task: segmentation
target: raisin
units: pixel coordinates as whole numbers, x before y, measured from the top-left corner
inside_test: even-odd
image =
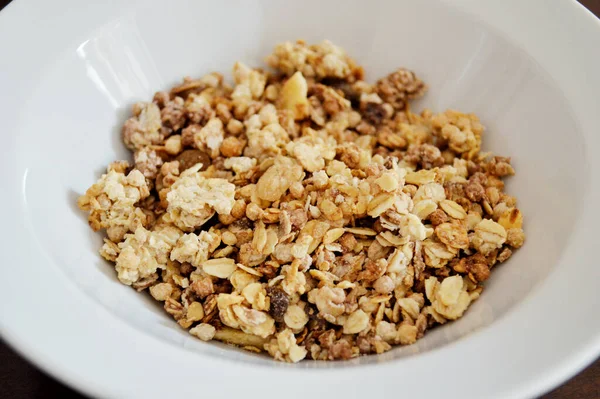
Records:
[[[344,80],[336,78],[325,78],[322,82],[323,84],[334,88],[340,91],[344,95],[345,99],[349,100],[354,108],[359,106],[360,100],[360,93],[353,88],[352,84]]]
[[[289,297],[284,291],[279,288],[273,287],[269,287],[267,290],[267,294],[270,299],[270,306],[269,313],[275,320],[280,322],[283,321],[284,314],[285,314],[289,305]]]
[[[179,266],[180,272],[180,273],[184,275],[188,275],[195,269],[190,263],[184,262]]]
[[[202,163],[201,171],[206,170],[211,163],[209,156],[205,153],[199,150],[193,149],[184,151],[176,157],[176,160],[179,161],[179,166],[180,172],[190,168],[198,163]]]
[[[379,125],[386,118],[387,114],[385,109],[382,104],[378,104],[373,102],[368,102],[365,106],[363,113],[363,115],[367,121],[374,125]]]
[[[231,284],[228,280],[220,280],[217,282],[213,282],[214,290],[215,294],[226,293],[231,293],[233,289],[233,288]]]

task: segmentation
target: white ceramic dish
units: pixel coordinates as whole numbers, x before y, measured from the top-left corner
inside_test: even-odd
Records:
[[[533,396],[554,387],[593,360],[600,352],[600,302],[596,231],[600,223],[600,157],[596,156],[600,143],[600,22],[574,1],[371,1],[176,1],[104,2],[17,0],[0,14],[0,72],[3,146],[1,152],[3,192],[0,202],[5,212],[1,243],[3,284],[0,293],[0,330],[4,339],[41,368],[85,393],[111,397],[174,397],[191,394],[214,397],[437,397],[483,398]],[[327,38],[345,47],[366,69],[371,80],[401,65],[414,69],[432,88],[422,103],[438,111],[447,107],[476,112],[487,127],[485,146],[512,157],[518,172],[507,189],[518,196],[526,220],[527,244],[505,265],[495,271],[486,291],[462,320],[435,330],[413,346],[344,363],[304,362],[294,367],[221,346],[202,343],[182,331],[149,300],[117,282],[113,270],[96,255],[101,237],[91,232],[75,204],[76,197],[95,180],[109,161],[127,156],[118,133],[133,101],[147,98],[188,74],[196,76],[212,70],[229,71],[235,59],[258,65],[276,42],[300,38],[315,41]]]

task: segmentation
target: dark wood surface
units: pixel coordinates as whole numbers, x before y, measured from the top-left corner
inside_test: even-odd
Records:
[[[22,358],[0,340],[0,399],[8,398],[15,399],[50,398],[72,399],[76,398],[80,399],[84,397],[48,376]],[[600,358],[586,369],[563,385],[542,397],[544,399],[554,399],[579,398],[600,399]],[[580,2],[596,15],[600,17],[600,0],[580,0]],[[0,10],[10,2],[10,0],[0,0]],[[568,0],[552,0],[556,1],[570,1]]]

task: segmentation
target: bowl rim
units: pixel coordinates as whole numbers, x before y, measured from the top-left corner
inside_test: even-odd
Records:
[[[288,393],[292,397],[306,396],[304,389],[289,390],[290,385],[298,376],[305,386],[326,387],[335,381],[337,395],[385,395],[393,389],[417,393],[426,397],[442,392],[470,397],[530,397],[549,390],[573,375],[594,360],[600,352],[600,318],[593,319],[585,310],[597,309],[599,304],[594,283],[600,280],[600,269],[590,267],[592,275],[580,276],[569,273],[569,261],[595,266],[593,233],[600,220],[600,211],[594,208],[600,198],[600,159],[591,156],[592,149],[600,147],[600,135],[593,134],[600,123],[600,73],[600,55],[597,51],[600,40],[600,21],[575,0],[549,5],[543,0],[488,2],[473,0],[440,0],[490,26],[512,43],[524,49],[552,76],[571,106],[584,136],[590,175],[580,220],[556,270],[507,314],[489,326],[438,349],[415,356],[359,367],[303,368],[281,365],[269,369],[269,389],[260,393],[267,397]],[[49,268],[30,268],[26,266],[44,259],[34,243],[28,241],[30,226],[18,220],[26,219],[21,192],[12,192],[0,201],[8,209],[15,210],[10,234],[3,233],[4,262],[2,267],[20,281],[30,281],[29,290],[48,293],[60,288],[62,295],[50,295],[42,302],[30,295],[23,295],[17,284],[8,284],[0,293],[0,334],[19,353],[56,378],[81,391],[95,396],[124,397],[158,396],[197,393],[199,370],[213,382],[201,392],[221,396],[247,393],[246,384],[232,384],[232,376],[246,382],[264,377],[265,368],[212,357],[202,360],[195,354],[137,331],[101,307],[93,305],[67,277]],[[41,47],[52,41],[64,43],[66,36],[62,29],[46,30],[43,43],[26,34],[32,15],[55,15],[57,9],[69,10],[62,18],[76,28],[89,21],[112,15],[127,4],[127,0],[95,5],[69,0],[60,0],[50,3],[43,0],[21,0],[10,4],[0,15],[0,37],[23,37],[29,46],[26,55],[22,51],[23,43],[0,42],[0,51],[7,59],[33,63],[36,51],[50,52],[53,46]],[[12,93],[24,85],[27,78],[15,64],[1,63],[0,84]],[[572,310],[582,306],[574,296],[558,296],[566,285],[576,287],[591,301],[578,312]],[[149,369],[140,365],[157,365],[164,379],[173,379],[177,384],[148,384]],[[27,176],[25,171],[6,175],[6,187],[24,187]],[[4,96],[0,101],[2,109],[16,112],[17,106]],[[422,375],[436,375],[436,384],[422,384]],[[5,170],[10,170],[13,154],[0,159]],[[23,309],[34,309],[38,318],[22,317]],[[537,310],[550,308],[560,317],[548,317]],[[488,373],[480,371],[491,362],[500,370]],[[515,333],[514,326],[536,325],[536,329],[526,328]],[[110,350],[89,342],[111,342]],[[589,327],[584,331],[564,327],[584,324]],[[385,378],[385,385],[368,383],[375,378]],[[578,60],[577,74],[568,60]],[[476,374],[476,381],[464,379]],[[81,20],[72,23],[74,14]],[[13,307],[16,297],[21,304]],[[310,393],[319,396],[326,391]],[[401,368],[402,379],[396,375]]]

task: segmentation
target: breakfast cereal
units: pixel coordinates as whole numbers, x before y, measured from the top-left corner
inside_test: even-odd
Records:
[[[117,162],[79,198],[78,206],[88,213],[91,229],[107,232],[100,254],[114,264],[118,280],[140,291],[148,291],[183,328],[202,341],[219,340],[287,362],[348,359],[365,354],[382,353],[398,345],[411,345],[433,327],[460,318],[481,294],[494,266],[507,260],[524,243],[523,216],[514,197],[504,193],[504,178],[515,173],[509,159],[481,151],[485,128],[476,115],[453,110],[412,112],[410,102],[424,95],[428,87],[414,72],[401,68],[372,84],[365,82],[363,69],[341,48],[327,41],[314,45],[301,41],[278,44],[266,61],[271,70],[252,68],[238,61],[233,68],[233,86],[216,72],[197,79],[188,78],[168,92],[157,92],[152,101],[136,103],[122,130],[124,144],[133,152],[133,164]]]

